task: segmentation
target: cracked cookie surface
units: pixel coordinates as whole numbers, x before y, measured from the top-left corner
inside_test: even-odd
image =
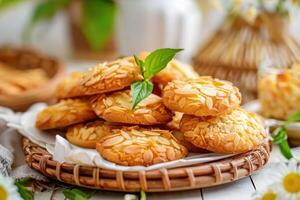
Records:
[[[107,94],[103,94],[93,97],[91,101],[92,107],[98,116],[110,122],[114,122],[130,124],[146,125],[163,124],[172,120],[172,113],[165,106],[162,101],[161,97],[154,94],[152,94],[138,104],[135,109],[132,109],[132,99],[130,90],[125,90],[123,91],[115,92]]]
[[[170,109],[174,111],[180,112],[191,115],[198,116],[215,116],[223,114],[230,111],[235,108],[238,107],[241,101],[241,95],[237,87],[233,86],[231,82],[224,81],[206,76],[203,76],[197,79],[192,79],[185,81],[176,80],[168,83],[168,84],[163,90],[162,96],[164,104]]]
[[[63,128],[77,123],[84,122],[98,118],[94,111],[92,109],[87,99],[65,99],[53,105],[51,105],[41,111],[38,115],[36,121],[36,127],[43,130],[58,128]]]
[[[105,159],[118,164],[128,166],[137,166],[135,165],[147,166],[159,163],[171,161],[180,159],[186,156],[188,152],[186,148],[179,143],[176,139],[170,132],[166,130],[154,129],[150,129],[140,128],[135,126],[121,129],[115,131],[115,134],[108,136],[104,137],[97,142],[96,149]]]
[[[263,124],[260,118],[254,113],[250,113],[246,111],[241,108],[237,108],[230,113],[215,117],[197,117],[188,115],[184,115],[181,121],[180,128],[184,135],[185,139],[200,148],[219,153],[240,153],[245,152],[251,150],[255,148],[262,143],[263,139],[267,137]]]

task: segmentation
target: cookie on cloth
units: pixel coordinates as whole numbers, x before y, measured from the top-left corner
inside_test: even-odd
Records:
[[[89,71],[84,73],[83,76],[78,75],[73,75],[72,82],[76,83],[73,88],[67,87],[66,92],[61,92],[59,96],[61,98],[67,98],[81,96],[97,94],[119,90],[120,90],[131,85],[132,82],[144,79],[140,73],[140,70],[135,61],[133,57],[126,57],[121,59],[110,62],[106,62],[98,64],[90,69]],[[61,83],[64,85],[64,82]]]
[[[117,128],[117,126],[113,125],[110,123],[100,120],[96,120],[96,121],[86,123],[82,123],[78,124],[68,127],[66,134],[66,137],[69,142],[78,146],[86,148],[95,148],[96,146],[96,142],[100,140],[103,137],[107,135],[111,134],[112,129]]]
[[[193,144],[198,147],[211,151],[219,153],[240,153],[248,151],[253,149],[257,147],[262,143],[263,139],[267,137],[263,124],[260,118],[254,113],[250,113],[246,111],[241,108],[236,108],[232,112],[215,117],[197,117],[188,115],[184,115],[181,121],[180,128],[184,135],[185,139]]]
[[[173,136],[178,140],[181,145],[185,146],[188,151],[188,152],[195,153],[206,153],[210,152],[206,150],[198,147],[194,145],[188,141],[184,138],[184,133],[178,130],[173,130],[175,131],[172,131]]]
[[[91,107],[88,100],[84,99],[64,99],[66,100],[61,100],[60,102],[53,105],[49,106],[40,112],[37,117],[36,122],[36,127],[43,130],[58,128],[63,128],[73,124],[78,124],[76,123],[84,122],[98,118]]]
[[[97,143],[96,148],[99,153],[107,160],[117,164],[129,166],[134,166],[138,165],[147,166],[154,164],[175,160],[183,158],[188,154],[187,149],[179,143],[176,139],[170,132],[166,130],[154,129],[150,129],[140,128],[135,126],[121,129],[115,131],[115,134],[103,137]]]
[[[172,117],[172,114],[164,105],[161,98],[159,96],[152,94],[142,101],[132,110],[132,99],[130,90],[122,90],[124,91],[115,92],[107,94],[103,94],[93,97],[91,101],[92,107],[97,115],[105,120],[110,122],[114,122],[130,124],[151,125],[158,124],[162,124],[171,121]]]
[[[215,116],[223,114],[230,111],[235,108],[238,107],[241,101],[241,95],[237,87],[233,86],[231,82],[224,81],[207,76],[202,76],[197,79],[192,79],[185,81],[176,80],[169,82],[165,88],[164,88],[162,96],[164,104],[170,109],[174,111],[182,112],[186,114],[197,116]]]

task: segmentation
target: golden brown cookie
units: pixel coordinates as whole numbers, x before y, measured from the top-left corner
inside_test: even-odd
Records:
[[[185,146],[188,151],[188,152],[195,153],[207,153],[210,152],[206,150],[201,148],[197,147],[185,139],[184,136],[183,132],[182,132],[178,130],[173,130],[175,131],[172,131],[173,136],[178,140],[181,145]]]
[[[157,84],[161,86],[165,86],[168,82],[175,80],[181,80],[194,79],[199,78],[199,74],[194,70],[192,66],[182,63],[176,59],[172,59],[164,69],[158,73],[151,79],[155,86]],[[137,56],[144,61],[149,54],[149,52],[142,52]]]
[[[98,118],[92,109],[88,101],[84,99],[67,99],[59,102],[46,108],[39,113],[36,120],[36,127],[43,130],[50,129],[59,128],[63,128],[76,123],[85,122],[94,119]]]
[[[66,137],[69,142],[78,146],[86,148],[95,148],[96,146],[96,142],[100,140],[103,137],[107,135],[111,134],[112,130],[113,129],[118,127],[107,122],[99,120],[91,122],[77,124],[69,127],[66,133]]]
[[[89,71],[84,73],[82,77],[75,75],[70,79],[70,86],[68,86],[66,92],[57,93],[60,98],[66,98],[104,93],[123,89],[131,85],[132,82],[144,79],[140,73],[140,70],[135,61],[133,57],[126,57],[110,62],[106,62],[98,64],[90,69]],[[63,81],[62,85],[66,84]],[[77,83],[73,86],[73,83]]]
[[[186,156],[188,152],[186,148],[180,144],[178,142],[174,136],[167,130],[138,128],[140,127],[135,126],[135,127],[124,128],[116,131],[113,135],[103,137],[98,143],[97,141],[96,149],[105,159],[110,161],[121,165],[132,166],[140,165],[145,166],[180,159]]]
[[[170,109],[174,111],[182,112],[186,114],[197,116],[216,116],[228,112],[237,107],[238,107],[241,101],[241,96],[239,90],[235,87],[229,82],[211,78],[212,77],[203,76],[197,79],[192,79],[185,81],[176,80],[168,83],[168,85],[164,88],[162,97],[165,105]]]
[[[185,64],[182,63],[175,59],[171,60],[173,61],[170,61],[166,68],[165,68],[154,76],[152,79],[153,83],[156,83],[164,85],[163,86],[167,85],[168,82],[175,80],[180,80],[195,79],[200,77],[196,71],[195,72],[192,66]]]
[[[172,114],[164,105],[161,98],[159,96],[152,94],[145,99],[137,105],[135,109],[132,109],[132,99],[130,90],[125,90],[123,91],[115,92],[108,94],[102,94],[92,98],[91,103],[92,103],[92,107],[98,116],[110,122],[116,122],[130,124],[150,125],[166,123],[172,119]]]
[[[173,130],[179,130],[180,128],[180,122],[182,118],[183,114],[184,113],[178,112],[174,112],[174,114],[172,118],[172,122],[171,120],[170,122],[166,124],[167,127]]]
[[[188,115],[184,115],[181,121],[180,128],[184,135],[186,140],[190,142],[196,146],[211,151],[219,153],[240,153],[245,152],[251,150],[255,148],[260,144],[267,135],[263,126],[261,119],[254,113],[250,113],[246,111],[241,108],[236,108],[232,112],[216,117],[196,117]]]
[[[81,96],[84,94],[85,88],[80,85],[80,82],[83,78],[85,74],[84,72],[74,72],[69,75],[57,85],[56,92],[56,97],[60,99],[61,98],[68,98],[72,97]]]

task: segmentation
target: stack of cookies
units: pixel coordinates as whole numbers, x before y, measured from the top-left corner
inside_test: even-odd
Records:
[[[239,106],[241,99],[238,89],[228,82],[217,80],[210,77],[199,77],[191,67],[174,60],[169,63],[166,68],[155,75],[152,79],[155,88],[154,93],[149,96],[132,109],[132,97],[130,86],[133,82],[143,79],[139,67],[135,62],[134,57],[127,57],[107,63],[102,63],[85,72],[75,72],[58,85],[56,95],[59,102],[42,110],[37,117],[36,124],[37,128],[43,130],[60,129],[65,131],[67,140],[74,145],[86,148],[95,148],[103,158],[117,164],[130,166],[141,165],[145,166],[184,158],[190,152],[201,152],[205,150],[227,153],[235,153],[244,152],[257,147],[261,141],[266,136],[261,122],[258,117],[243,110]],[[142,54],[139,58],[144,59],[147,55]]]

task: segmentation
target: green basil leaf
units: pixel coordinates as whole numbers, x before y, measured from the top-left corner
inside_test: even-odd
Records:
[[[153,84],[149,81],[145,80],[143,81],[139,81],[132,84],[131,85],[132,103],[132,109],[134,109],[142,100],[146,98],[152,93],[153,89]]]
[[[300,121],[300,112],[297,112],[293,114],[288,117],[287,122],[287,123]]]
[[[25,200],[33,200],[34,198],[34,193],[26,188],[25,186],[20,183],[16,182],[15,184],[18,189],[18,191],[21,197]]]
[[[273,134],[272,133],[273,143],[278,144],[282,143],[283,141],[287,140],[287,136],[286,129],[284,127],[280,127],[276,129],[275,130]]]
[[[151,53],[147,56],[144,62],[144,69],[145,67],[144,77],[145,79],[149,79],[151,78],[157,73],[166,67],[169,62],[173,59],[176,54],[177,53],[183,50],[184,49],[177,49],[165,48],[161,48],[163,49],[158,49]]]
[[[96,192],[96,190],[94,190],[90,192],[86,192],[76,188],[72,189],[65,189],[63,192],[64,195],[67,200],[87,200],[91,198]]]
[[[23,36],[25,39],[29,37],[29,34],[31,30],[37,23],[45,20],[49,20],[51,18],[55,15],[57,11],[67,5],[72,0],[45,0],[43,1],[39,1],[39,4],[36,5],[33,11],[32,15],[28,24],[25,28],[24,33],[23,31]]]
[[[287,141],[288,137],[287,135],[287,131],[285,125],[281,125],[283,126],[280,126],[273,131],[272,135],[271,135],[273,139],[273,143],[278,144],[281,152],[285,158],[289,159],[293,157],[290,147]]]
[[[134,54],[134,58],[136,63],[140,68],[140,72],[141,70],[142,75],[144,75],[144,70],[145,72],[144,66],[144,62],[141,60],[135,55]]]
[[[113,31],[116,12],[116,7],[115,3],[111,0],[83,0],[83,16],[81,26],[81,30],[88,42],[90,46],[93,50],[98,51],[102,50],[112,36]]]
[[[26,186],[30,183],[32,179],[29,177],[25,177],[23,178],[22,178],[18,180],[16,180],[16,183],[20,184],[24,186]]]
[[[289,145],[287,141],[288,140],[285,140],[279,144],[279,147],[281,152],[285,158],[289,160],[289,159],[293,158],[293,154],[292,153]]]
[[[22,0],[0,0],[0,11],[1,11],[17,3],[22,2]]]
[[[141,191],[140,194],[140,200],[147,200],[146,193],[143,191]]]

